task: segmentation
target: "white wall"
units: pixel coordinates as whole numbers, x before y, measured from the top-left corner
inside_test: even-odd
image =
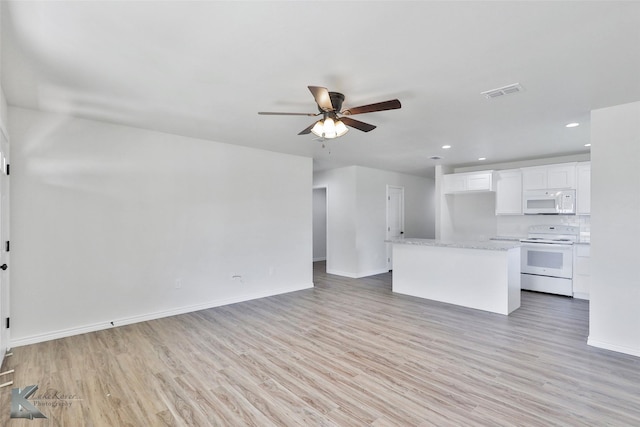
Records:
[[[592,154],[591,159],[592,184],[591,189],[591,262],[590,319],[589,344],[599,347],[640,356],[640,274],[638,250],[640,239],[640,154],[640,102],[592,111],[591,118]]]
[[[405,237],[424,238],[433,238],[435,231],[435,212],[433,200],[434,190],[434,182],[427,178],[361,167],[357,167],[356,172],[357,191],[356,224],[356,245],[358,256],[357,273],[359,277],[377,274],[388,271],[387,256],[387,244],[383,243],[386,238],[387,192],[387,185],[404,188],[404,232]]]
[[[313,175],[313,187],[327,187],[327,245],[326,268],[327,272],[350,277],[354,277],[357,269],[357,252],[355,247],[356,235],[356,220],[355,216],[356,208],[356,166],[341,168],[320,172]]]
[[[28,110],[9,107],[9,129],[12,140],[12,344],[21,345],[108,327],[112,321],[117,325],[305,288],[312,286],[312,159],[299,157]]]
[[[387,185],[405,187],[405,236],[411,237],[433,238],[435,232],[434,181],[427,178],[355,166],[321,172],[314,174],[314,186],[326,186],[328,201],[328,226],[327,269],[329,273],[352,277],[362,277],[387,271],[386,252],[386,197]]]
[[[444,197],[445,203],[449,204],[449,210],[451,217],[451,229],[448,235],[452,240],[486,240],[497,235],[497,219],[495,213],[495,192],[484,192],[480,193],[460,194],[449,194]]]
[[[8,116],[8,108],[5,96],[4,91],[0,85],[0,130],[5,136],[8,140],[8,129],[7,125],[8,119],[7,114]]]
[[[313,261],[321,261],[326,260],[327,224],[327,205],[326,188],[315,188],[313,191]]]
[[[436,165],[435,170],[435,194],[434,198],[436,215],[435,220],[435,237],[440,240],[448,240],[452,239],[453,231],[454,230],[452,220],[453,210],[454,208],[451,202],[447,200],[443,190],[444,183],[443,174],[453,173],[453,170],[449,167],[440,165]]]
[[[4,90],[0,84],[0,131],[4,133],[8,140],[7,123],[7,112],[8,108],[6,100]],[[0,30],[0,59],[2,58],[2,42],[1,40],[2,34]],[[2,81],[2,76],[3,72],[2,65],[2,61],[0,60],[0,81]],[[2,22],[2,11],[5,7],[0,7],[0,22]]]

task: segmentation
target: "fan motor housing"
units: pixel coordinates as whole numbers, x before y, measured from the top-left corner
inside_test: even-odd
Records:
[[[335,112],[340,112],[342,108],[342,104],[345,98],[345,97],[342,93],[334,92],[328,92],[330,97],[331,103],[333,107]],[[319,106],[318,108],[320,112],[324,112]]]

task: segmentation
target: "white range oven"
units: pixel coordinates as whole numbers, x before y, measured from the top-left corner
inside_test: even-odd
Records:
[[[571,226],[538,225],[530,227],[528,237],[521,240],[521,289],[569,296],[573,296],[573,256],[574,244],[579,238],[579,227]]]

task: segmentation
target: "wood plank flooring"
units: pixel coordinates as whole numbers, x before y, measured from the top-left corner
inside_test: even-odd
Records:
[[[640,426],[640,359],[587,346],[588,302],[523,291],[521,308],[508,317],[391,293],[391,273],[363,279],[348,279],[324,273],[324,263],[315,263],[313,289],[16,348],[3,369],[15,369],[13,387],[40,386],[31,399],[48,418],[36,420],[10,419],[11,387],[0,390],[0,424],[4,426],[447,426],[451,425],[508,426]]]

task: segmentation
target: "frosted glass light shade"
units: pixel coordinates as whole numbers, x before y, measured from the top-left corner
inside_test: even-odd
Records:
[[[317,136],[322,137],[324,132],[323,129],[324,129],[323,122],[322,120],[317,121],[311,130],[312,134],[313,133]]]
[[[330,139],[334,138],[337,136],[335,128],[335,124],[333,120],[329,117],[324,120],[324,137]]]
[[[332,139],[343,135],[349,130],[343,122],[339,120],[335,121],[329,117],[323,120],[319,120],[310,131],[321,138]]]
[[[335,122],[335,126],[336,134],[338,137],[343,135],[347,133],[349,129],[346,126],[342,121],[339,120]]]

